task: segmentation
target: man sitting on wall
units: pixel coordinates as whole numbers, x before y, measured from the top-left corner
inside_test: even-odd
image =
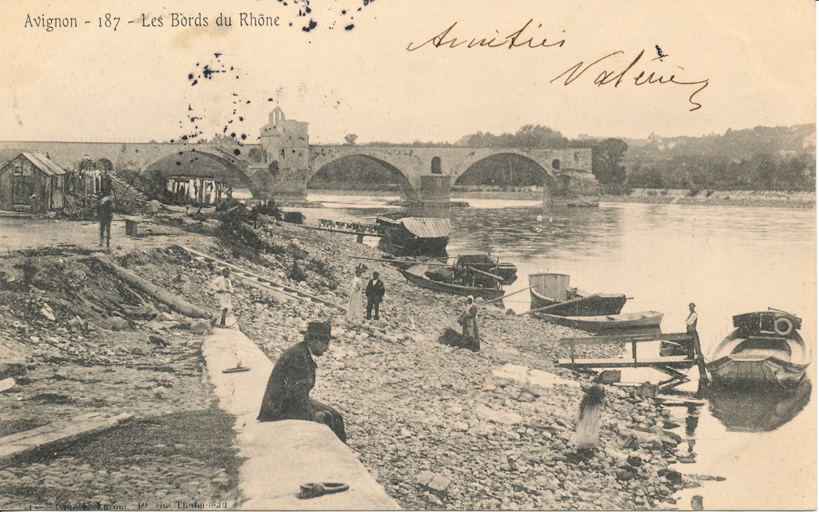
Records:
[[[319,322],[310,322],[303,341],[287,349],[278,360],[271,373],[264,395],[260,412],[257,420],[262,421],[278,421],[288,419],[312,421],[328,425],[342,442],[346,442],[343,418],[338,411],[308,397],[315,384],[317,365],[313,358],[322,355],[328,348],[331,337],[331,325]]]

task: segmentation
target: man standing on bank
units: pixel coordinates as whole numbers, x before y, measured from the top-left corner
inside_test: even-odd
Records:
[[[371,314],[374,309],[374,319],[379,321],[379,306],[382,301],[385,290],[384,284],[379,278],[379,271],[373,271],[373,278],[369,281],[365,292],[367,299],[366,320],[371,319]]]
[[[313,358],[322,355],[328,348],[331,337],[331,325],[320,322],[310,322],[303,341],[292,346],[284,352],[275,365],[269,378],[258,417],[258,421],[277,421],[289,419],[312,421],[327,424],[342,442],[347,443],[343,419],[341,413],[330,407],[308,397],[315,384],[317,365]]]
[[[111,195],[106,195],[100,199],[98,206],[98,212],[100,224],[100,246],[102,247],[104,242],[106,247],[110,247],[111,227],[113,216],[113,199]]]

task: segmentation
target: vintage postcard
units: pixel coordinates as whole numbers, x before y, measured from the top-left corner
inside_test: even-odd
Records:
[[[816,508],[816,69],[815,4],[807,0],[585,1],[181,0],[33,2],[4,2],[0,24],[4,68],[0,83],[0,510],[493,510],[730,509],[803,510]]]

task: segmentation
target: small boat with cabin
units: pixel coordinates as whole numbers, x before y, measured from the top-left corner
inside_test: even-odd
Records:
[[[451,266],[445,267],[422,264],[417,264],[405,269],[399,269],[400,273],[409,281],[419,286],[436,291],[458,295],[480,297],[489,300],[502,297],[505,293],[500,287],[501,277],[475,270],[466,274],[458,274]]]
[[[548,313],[549,307],[532,315],[555,324],[595,333],[648,328],[659,328],[664,314],[654,311],[648,311],[610,315],[586,316],[562,316]]]
[[[399,255],[418,255],[445,256],[451,230],[451,224],[448,218],[407,217],[395,220],[384,216],[377,216],[376,222],[383,233],[379,246],[388,252]]]
[[[811,352],[798,332],[801,327],[801,318],[787,312],[776,310],[740,314],[733,317],[733,324],[735,328],[714,350],[710,362],[705,365],[716,385],[739,386],[753,389],[771,385],[786,387],[797,385],[803,378],[811,359]]]
[[[548,314],[563,316],[582,316],[619,315],[628,298],[623,294],[588,294],[570,286],[570,276],[565,274],[547,273],[529,274],[529,279],[531,302],[530,309],[534,310],[549,307]]]

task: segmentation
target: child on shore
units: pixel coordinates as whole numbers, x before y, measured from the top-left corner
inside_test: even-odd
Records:
[[[230,268],[224,268],[220,276],[217,276],[211,283],[209,288],[211,293],[216,295],[220,302],[221,318],[219,327],[225,328],[228,311],[232,309],[232,303],[231,299],[233,291],[232,284],[230,278]],[[215,318],[213,322],[215,325]]]

